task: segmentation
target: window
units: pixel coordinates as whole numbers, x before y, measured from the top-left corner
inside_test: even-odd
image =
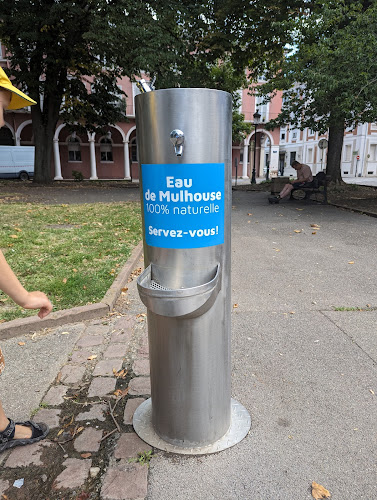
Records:
[[[131,155],[131,161],[134,162],[138,162],[138,158],[137,147],[136,137],[132,139],[130,143]]]
[[[81,147],[79,139],[72,136],[68,138],[68,161],[73,162],[80,162],[81,160]]]
[[[240,154],[240,163],[243,163],[243,150],[241,147]]]
[[[106,138],[102,138],[100,141],[100,154],[101,162],[111,162],[113,161],[113,157],[112,144],[111,139]]]
[[[286,92],[283,92],[282,101],[283,106],[288,104],[290,100],[289,94],[288,96]]]
[[[292,131],[292,140],[296,140],[297,138],[297,131]]]
[[[264,102],[266,98],[267,97],[255,95],[255,110],[259,112],[261,116],[261,120],[260,118],[261,123],[264,123],[268,121],[268,103]]]
[[[370,147],[370,161],[377,161],[377,144],[372,144]]]
[[[14,146],[15,144],[11,130],[6,126],[2,126],[4,127],[0,128],[0,145],[7,145]]]
[[[281,142],[285,142],[286,138],[286,129],[281,129],[280,134],[280,140]]]
[[[308,162],[311,163],[313,162],[313,150],[314,149],[310,148],[308,150]]]
[[[135,102],[135,98],[139,93],[140,95],[140,91],[135,82],[133,82],[132,85],[133,103],[133,110],[135,110]],[[134,112],[133,114],[135,114],[135,111]]]
[[[141,93],[136,83],[134,81],[132,84],[133,103],[133,110],[135,110],[135,102],[135,97]],[[149,84],[153,83],[151,81],[145,79],[145,81]],[[133,114],[135,114],[135,111],[134,112]]]
[[[296,151],[292,151],[294,152],[290,152],[290,165],[292,165],[292,164],[296,159]]]
[[[239,105],[238,106],[238,111],[241,115],[242,111],[242,101],[243,93],[242,89],[240,89],[236,92],[237,94],[236,101]]]
[[[346,145],[345,148],[345,160],[343,161],[351,161],[351,156],[352,146],[350,145]]]

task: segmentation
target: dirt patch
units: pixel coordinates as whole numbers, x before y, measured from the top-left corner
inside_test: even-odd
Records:
[[[339,187],[330,187],[328,191],[328,199],[330,203],[346,208],[377,216],[377,188],[373,187],[357,185],[346,185]]]
[[[5,181],[0,181],[0,203],[26,203],[57,204],[78,204],[104,202],[139,201],[139,184],[128,181],[88,181],[78,182],[70,181],[55,182],[49,185],[42,185],[29,181],[24,182],[20,181],[7,180]]]
[[[64,204],[128,201],[139,201],[139,185],[128,181],[90,181],[76,182],[70,181],[55,182],[50,185],[39,185],[29,181],[24,182],[7,180],[8,181],[0,181],[0,203],[21,203]],[[370,214],[377,214],[377,188],[368,186],[345,184],[343,186],[329,187],[328,192],[329,203]],[[256,192],[271,192],[271,182],[263,182],[259,184],[242,184],[234,186],[232,190]]]
[[[271,190],[271,182],[261,182],[263,183],[256,184],[252,184],[250,183],[246,184],[242,184],[235,186],[235,184],[232,188],[232,189],[238,191],[244,191],[265,192],[270,192]]]
[[[341,186],[328,186],[328,199],[329,203],[341,207],[360,212],[377,217],[377,188],[375,187],[349,184],[345,184]],[[242,191],[270,192],[271,188],[271,183],[266,182],[259,184],[246,184],[237,186],[233,186],[233,190]]]

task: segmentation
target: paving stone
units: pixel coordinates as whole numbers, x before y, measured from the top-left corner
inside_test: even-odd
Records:
[[[103,430],[98,430],[94,428],[89,427],[82,432],[74,441],[74,447],[76,451],[81,452],[97,452],[100,447],[100,441],[103,434]]]
[[[133,421],[133,417],[134,413],[136,410],[145,400],[144,398],[130,398],[132,399],[128,399],[125,408],[123,421],[125,425],[131,425]]]
[[[77,421],[95,420],[104,421],[106,420],[105,412],[108,410],[108,406],[105,404],[93,404],[89,411],[78,414],[75,419]]]
[[[149,361],[149,353],[145,353],[144,351],[142,352],[139,350],[137,350],[137,355],[138,359],[148,359]]]
[[[136,376],[144,375],[145,376],[149,376],[150,374],[150,367],[149,360],[147,359],[137,359],[134,363],[133,368],[133,372],[134,372]]]
[[[55,406],[59,405],[64,402],[63,396],[65,395],[68,389],[68,387],[61,385],[57,386],[55,386],[51,387],[45,396],[43,400],[43,402],[49,404],[47,405]]]
[[[115,328],[121,330],[126,331],[132,329],[136,322],[134,317],[127,315],[125,316],[120,317],[122,318],[118,318],[115,324]]]
[[[103,343],[104,339],[102,336],[96,335],[84,335],[84,336],[80,338],[76,345],[79,347],[88,347],[100,345]]]
[[[106,359],[98,362],[93,372],[93,376],[114,376],[114,374],[113,369],[117,372],[122,369],[123,359]]]
[[[151,446],[144,442],[137,434],[132,432],[133,433],[122,433],[115,447],[114,456],[117,459],[124,459],[137,458],[139,453],[143,453],[152,449]]]
[[[113,332],[111,336],[110,342],[113,343],[124,343],[129,344],[131,340],[132,336],[132,331],[130,330],[124,331],[120,330],[116,330],[118,331]]]
[[[85,363],[88,359],[93,353],[91,351],[87,350],[80,349],[75,351],[74,351],[71,357],[72,364],[73,363]]]
[[[0,495],[3,496],[3,495],[7,489],[8,489],[10,485],[9,481],[0,479]]]
[[[38,410],[38,411],[32,419],[35,422],[43,422],[48,425],[50,429],[56,428],[59,427],[59,420],[61,412],[61,410],[59,409],[44,409],[45,408]]]
[[[150,379],[149,377],[135,377],[130,381],[129,386],[129,390],[128,394],[131,395],[150,395],[151,392]]]
[[[87,459],[83,460],[74,458],[69,458],[62,463],[66,468],[55,480],[53,484],[53,489],[57,490],[62,489],[72,489],[77,488],[83,485],[87,478],[92,464],[92,459]]]
[[[110,328],[109,325],[97,324],[92,324],[87,327],[85,334],[86,335],[100,335],[104,336],[109,333]]]
[[[99,397],[104,396],[115,391],[116,379],[107,377],[97,377],[92,380],[88,393],[88,397],[92,397],[99,396]]]
[[[116,466],[110,467],[107,471],[103,481],[103,485],[101,491],[101,500],[133,500],[144,499],[147,494],[147,485],[148,467],[138,464],[128,464],[126,465]]]
[[[143,354],[149,354],[149,344],[148,339],[147,337],[143,337],[141,342],[140,345],[139,350],[138,348],[138,353]]]
[[[80,334],[84,332],[87,326],[83,323],[77,323],[75,324],[66,324],[59,327],[55,329],[54,333],[57,334],[62,334],[66,335],[67,333],[72,334]]]
[[[75,384],[81,382],[85,372],[85,366],[84,366],[68,364],[62,368],[61,373],[61,377],[60,382],[63,384]]]
[[[41,456],[45,447],[53,446],[51,442],[42,439],[42,441],[25,446],[19,446],[13,449],[5,464],[5,467],[14,468],[21,467],[25,467],[33,465],[38,466],[46,466],[41,459]]]
[[[104,353],[104,358],[118,358],[121,356],[125,356],[127,352],[127,347],[123,344],[111,344],[106,350]]]

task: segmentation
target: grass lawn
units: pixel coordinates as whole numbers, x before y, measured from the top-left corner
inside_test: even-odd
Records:
[[[141,220],[139,203],[101,203],[78,205],[60,205],[56,206],[21,203],[0,204],[0,247],[13,270],[27,290],[40,290],[46,293],[54,305],[54,311],[98,302],[102,299],[134,247],[141,240]],[[26,311],[19,307],[8,297],[0,292],[0,322],[36,314],[36,311]]]

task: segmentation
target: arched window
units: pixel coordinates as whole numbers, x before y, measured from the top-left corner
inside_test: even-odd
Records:
[[[137,146],[136,137],[135,137],[131,140],[130,144],[131,154],[131,161],[134,162],[138,162],[138,157]]]
[[[8,127],[4,126],[5,127],[0,128],[0,145],[5,145],[14,146],[15,144],[13,137],[12,132]]]
[[[68,161],[73,162],[81,162],[81,145],[79,139],[76,137],[70,136],[68,139]]]
[[[111,139],[103,137],[100,141],[100,154],[101,162],[113,162],[113,157],[112,144]]]

